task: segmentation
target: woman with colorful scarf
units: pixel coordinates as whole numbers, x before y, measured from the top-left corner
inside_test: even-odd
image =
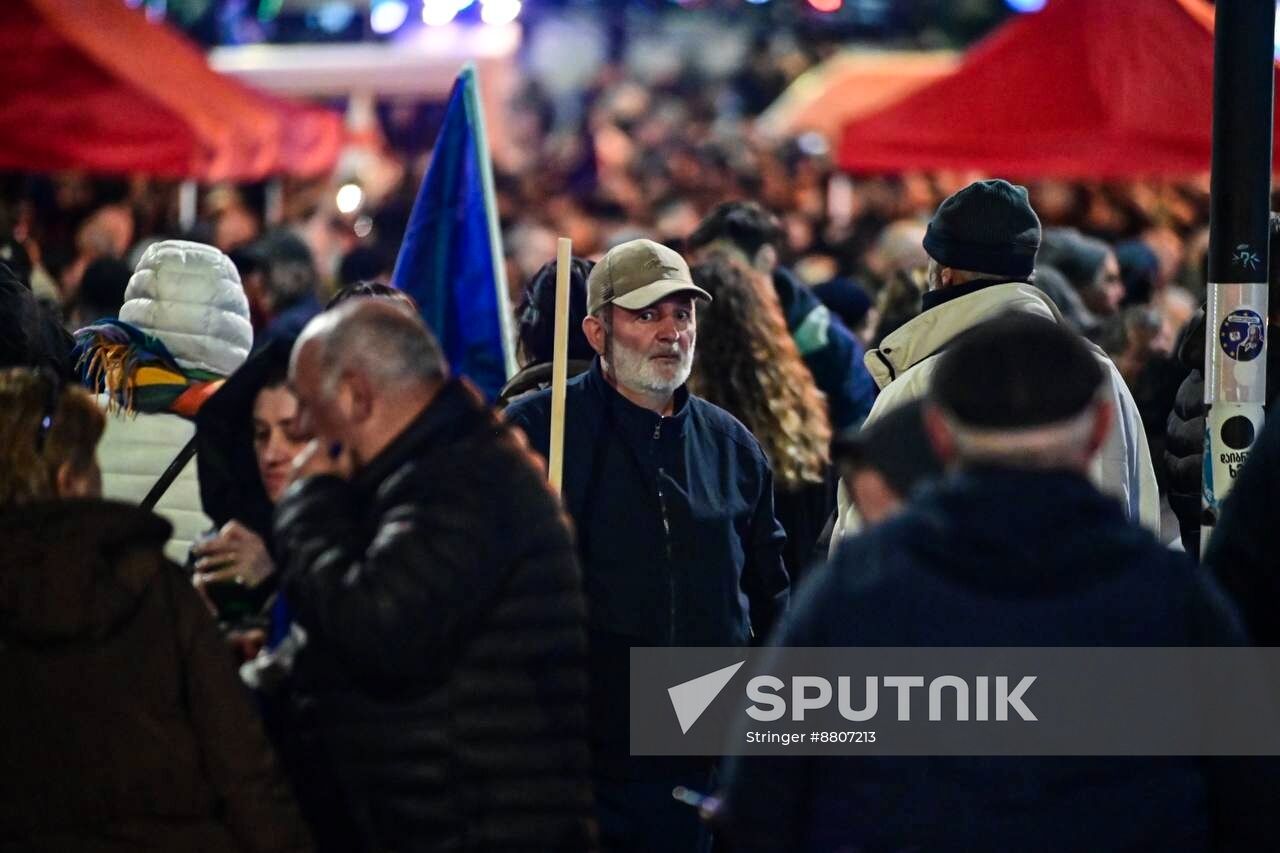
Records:
[[[212,524],[203,510],[193,453],[194,417],[224,379],[245,362],[253,341],[248,304],[238,273],[228,257],[212,246],[182,241],[164,241],[148,247],[130,281],[118,320],[105,320],[76,332],[76,361],[85,385],[98,394],[98,403],[107,413],[107,424],[100,450],[105,496],[137,504],[142,503],[169,471],[170,481],[153,508],[173,525],[174,533],[165,548],[166,556],[183,563],[194,541]]]

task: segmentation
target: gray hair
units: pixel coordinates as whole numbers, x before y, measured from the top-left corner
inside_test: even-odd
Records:
[[[953,284],[961,284],[979,280],[1002,281],[1010,280],[1009,276],[959,269],[952,267],[953,275]],[[930,257],[927,272],[928,291],[937,290],[942,286],[941,277],[941,270],[945,267],[934,259]]]
[[[588,315],[597,319],[602,325],[605,331],[604,346],[604,352],[600,354],[600,358],[606,367],[612,368],[613,348],[614,341],[613,334],[614,305],[610,302],[602,305]]]
[[[1042,470],[1055,470],[1074,467],[1087,458],[1101,396],[1077,414],[1064,420],[1040,426],[1016,429],[996,428],[979,428],[963,424],[943,408],[942,414],[954,438],[956,455],[962,465],[993,464],[1021,469]]]
[[[320,345],[321,388],[326,396],[333,393],[342,374],[351,370],[357,370],[375,379],[380,387],[394,389],[413,384],[433,383],[448,377],[448,367],[440,344],[418,317],[401,305],[386,300],[354,299],[316,318],[304,334],[305,338],[318,337]]]

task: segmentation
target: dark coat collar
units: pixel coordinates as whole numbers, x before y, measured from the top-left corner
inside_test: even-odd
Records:
[[[639,437],[651,436],[656,427],[660,426],[662,435],[682,435],[686,429],[691,409],[691,395],[684,384],[676,390],[672,416],[662,416],[651,410],[633,403],[617,391],[604,377],[601,361],[598,357],[593,361],[584,383],[587,391],[604,404],[610,416],[624,430]]]
[[[952,300],[993,286],[1012,283],[1027,283],[1024,279],[1012,278],[1008,279],[979,279],[965,283],[928,291],[922,296],[922,312]]]
[[[466,379],[455,378],[447,380],[424,410],[389,444],[353,477],[352,484],[361,494],[373,494],[386,479],[406,463],[431,453],[468,435],[484,422],[493,422],[493,417],[479,392]]]

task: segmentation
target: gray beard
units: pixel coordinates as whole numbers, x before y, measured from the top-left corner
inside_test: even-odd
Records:
[[[664,369],[649,358],[649,354],[637,352],[619,344],[615,339],[610,347],[607,362],[618,384],[641,393],[651,395],[669,395],[686,383],[691,372],[694,351],[693,347],[681,355],[681,360],[674,372]]]

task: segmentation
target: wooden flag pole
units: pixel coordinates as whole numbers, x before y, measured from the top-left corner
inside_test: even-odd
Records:
[[[561,237],[558,241],[552,378],[551,413],[549,456],[549,481],[556,493],[561,494],[564,451],[564,426],[567,378],[567,361],[571,257],[573,244],[569,238]]]

